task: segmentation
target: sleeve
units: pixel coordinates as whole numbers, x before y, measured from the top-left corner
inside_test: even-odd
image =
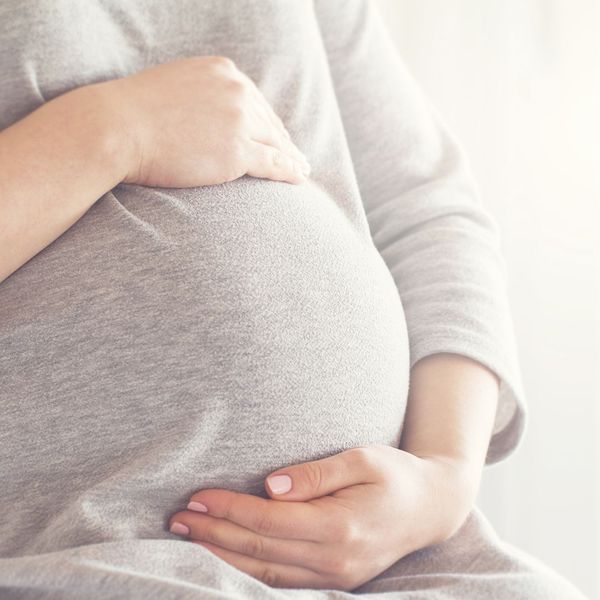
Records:
[[[457,353],[476,360],[496,373],[501,381],[497,412],[485,462],[489,465],[503,460],[516,449],[524,435],[527,411],[507,290],[507,267],[502,253],[499,226],[483,206],[464,151],[416,83],[403,62],[372,0],[314,0],[315,11],[344,128],[373,241],[393,276],[404,308],[409,338],[411,367],[423,357],[440,352]]]

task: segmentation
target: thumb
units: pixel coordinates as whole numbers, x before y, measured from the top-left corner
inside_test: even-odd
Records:
[[[270,496],[279,500],[305,501],[327,495],[345,487],[368,482],[374,480],[373,474],[367,463],[373,458],[365,459],[365,448],[360,447],[347,450],[335,455],[322,459],[293,465],[273,472],[266,479],[265,488]]]

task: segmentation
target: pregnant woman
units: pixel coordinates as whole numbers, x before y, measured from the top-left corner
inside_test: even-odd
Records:
[[[4,599],[234,599],[389,597],[409,599],[582,599],[572,585],[536,559],[501,541],[474,503],[483,466],[507,458],[524,434],[525,410],[496,225],[479,202],[464,155],[408,75],[371,4],[365,0],[173,0],[4,0],[0,5],[0,452],[0,596]]]

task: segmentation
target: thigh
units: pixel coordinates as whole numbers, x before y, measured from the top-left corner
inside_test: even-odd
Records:
[[[355,589],[354,593],[370,595],[394,591],[394,598],[416,600],[480,600],[487,597],[496,600],[540,600],[544,599],[585,600],[584,595],[563,577],[538,559],[516,547],[501,540],[490,523],[478,507],[474,507],[462,527],[449,539],[444,542],[418,551],[406,556],[372,580]]]

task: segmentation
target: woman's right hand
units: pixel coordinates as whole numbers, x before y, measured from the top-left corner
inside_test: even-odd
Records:
[[[112,112],[116,116],[130,147],[127,174],[122,182],[148,186],[171,187],[192,187],[223,183],[246,175],[298,183],[305,181],[310,169],[304,156],[291,140],[283,124],[252,80],[240,71],[230,59],[222,56],[194,56],[151,67],[130,76],[94,84],[104,95]]]

